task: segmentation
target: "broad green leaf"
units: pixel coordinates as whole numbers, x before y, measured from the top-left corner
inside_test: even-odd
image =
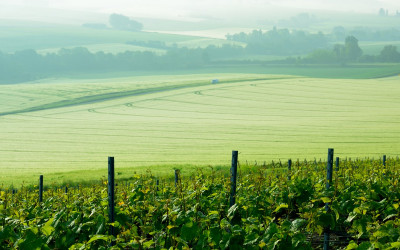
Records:
[[[353,212],[350,212],[348,218],[344,221],[348,222],[352,222],[354,218],[358,217],[357,216],[357,213]]]
[[[95,241],[102,240],[107,241],[109,240],[109,236],[105,235],[96,235],[92,237],[91,237],[89,241],[86,243],[89,244]]]
[[[154,241],[152,240],[148,241],[147,241],[143,243],[143,247],[146,248],[151,248],[152,246],[153,244],[154,246]]]
[[[30,229],[28,230],[27,230],[26,234],[18,243],[18,248],[21,249],[41,249],[44,243],[41,238]]]
[[[217,211],[209,211],[209,213],[207,214],[212,215],[217,215],[220,213]]]
[[[53,218],[49,220],[45,223],[45,224],[41,229],[42,232],[47,236],[48,236],[56,229],[50,225],[53,223],[54,218]]]
[[[353,241],[352,240],[346,248],[346,250],[351,250],[359,248],[358,247],[358,245]]]
[[[361,243],[358,247],[357,250],[375,250],[375,249],[372,244],[371,242],[365,242]]]
[[[120,227],[120,223],[117,221],[116,221],[112,223],[109,223],[107,224],[116,228],[119,228]]]
[[[393,242],[390,244],[392,248],[400,248],[400,242]]]
[[[332,200],[328,197],[322,197],[321,200],[325,203],[330,203],[331,201]]]
[[[304,219],[298,218],[300,219],[296,219],[292,222],[291,229],[293,231],[298,231],[304,227],[307,223],[308,222]]]
[[[280,204],[274,211],[274,212],[278,212],[280,209],[284,208],[288,208],[288,204]]]
[[[192,241],[198,234],[200,229],[197,224],[191,221],[182,226],[181,231],[181,238],[186,241]]]

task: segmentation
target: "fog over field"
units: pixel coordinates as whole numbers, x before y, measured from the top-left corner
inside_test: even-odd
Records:
[[[301,11],[323,10],[368,13],[377,13],[380,8],[388,9],[390,14],[400,10],[400,2],[396,0],[357,0],[353,1],[337,0],[326,0],[322,1],[312,0],[272,0],[268,1],[254,0],[220,0],[216,1],[208,0],[203,1],[185,0],[175,0],[171,1],[157,0],[118,0],[114,1],[98,0],[76,1],[78,0],[0,0],[0,14],[1,18],[46,20],[59,17],[53,13],[55,10],[64,10],[105,14],[116,12],[137,17],[156,18],[165,18],[179,20],[190,20],[194,21],[205,18],[226,18],[228,17],[236,19],[247,18],[268,18],[281,17],[293,13]],[[76,17],[82,20],[82,16]]]

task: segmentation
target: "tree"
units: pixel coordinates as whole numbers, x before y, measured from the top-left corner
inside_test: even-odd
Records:
[[[354,61],[358,59],[362,55],[362,51],[358,44],[358,40],[353,36],[347,36],[345,40],[345,54],[348,60]]]
[[[380,8],[379,11],[379,16],[386,16],[386,11],[382,8]]]
[[[397,50],[397,47],[392,45],[388,45],[383,48],[383,49],[380,53],[380,59],[384,62],[400,62],[400,54]]]
[[[120,30],[134,31],[138,31],[142,30],[143,26],[141,23],[134,20],[132,20],[128,17],[120,14],[111,14],[109,18],[109,22],[111,26],[115,29]]]
[[[342,26],[337,26],[333,28],[332,33],[334,37],[337,41],[343,41],[345,39],[346,35],[346,31],[344,27]]]
[[[341,44],[335,44],[333,50],[334,53],[337,59],[340,63],[344,64],[346,61],[345,46]]]

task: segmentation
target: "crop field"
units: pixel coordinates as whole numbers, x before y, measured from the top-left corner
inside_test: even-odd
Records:
[[[325,79],[275,75],[249,74],[198,74],[190,75],[148,76],[91,80],[51,79],[35,83],[0,86],[0,141],[1,174],[0,183],[7,185],[24,183],[36,183],[38,174],[45,174],[48,181],[62,182],[85,180],[97,180],[106,174],[107,156],[115,156],[118,178],[128,178],[135,172],[144,172],[150,168],[156,176],[171,172],[173,168],[181,168],[183,172],[192,170],[197,166],[208,166],[221,167],[229,165],[231,149],[240,151],[240,164],[262,164],[267,161],[292,158],[325,159],[327,147],[335,148],[336,155],[342,157],[378,157],[382,155],[397,156],[400,150],[400,119],[398,115],[400,90],[398,76],[386,78],[357,80],[351,79]],[[211,84],[211,80],[217,78],[221,81],[217,84]]]
[[[231,65],[222,63],[223,64],[216,64],[214,68],[207,68],[203,71],[199,70],[199,72],[214,72],[235,73],[239,72],[243,73],[262,74],[269,74],[292,75],[315,78],[334,79],[365,79],[398,76],[400,72],[400,68],[398,63],[353,64],[350,64],[346,66],[334,65],[317,65],[313,64],[305,65],[284,65],[264,64],[266,65],[253,64],[243,65],[239,63],[231,63]],[[264,56],[264,59],[268,60],[268,58]],[[271,56],[269,60],[273,59]]]
[[[400,46],[400,41],[387,41],[383,42],[360,42],[360,47],[363,51],[363,54],[372,55],[379,55],[383,48],[387,45],[392,45],[397,47],[398,49]]]
[[[1,44],[0,51],[5,52],[12,52],[27,49],[34,49],[38,50],[59,48],[68,47],[87,46],[103,44],[105,46],[105,50],[110,49],[106,44],[119,44],[123,45],[129,41],[163,41],[171,45],[175,43],[201,39],[198,37],[169,34],[165,34],[153,32],[132,32],[113,30],[109,29],[103,30],[99,30],[73,26],[55,26],[43,27],[32,25],[34,26],[8,26],[0,22],[0,34]]]

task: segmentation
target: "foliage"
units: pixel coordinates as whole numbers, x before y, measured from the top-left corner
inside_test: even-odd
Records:
[[[243,54],[243,48],[229,45],[224,45],[221,47],[209,46],[203,49],[199,48],[193,49],[174,47],[169,47],[166,53],[161,55],[148,51],[127,51],[122,53],[114,54],[101,52],[91,53],[86,47],[77,47],[70,49],[62,48],[56,53],[51,53],[43,55],[39,54],[34,50],[28,50],[18,51],[13,54],[0,53],[0,82],[11,83],[29,81],[49,77],[67,74],[73,75],[79,73],[94,73],[132,71],[136,71],[145,70],[154,71],[176,69],[198,69],[207,65],[212,60],[228,57],[233,55],[237,56]],[[162,46],[162,43],[148,42],[147,44],[155,46]]]
[[[384,47],[380,54],[380,60],[384,62],[400,62],[400,54],[397,50],[397,47],[392,45],[388,45]]]
[[[347,36],[345,40],[345,54],[348,60],[353,61],[357,60],[362,54],[362,51],[358,44],[358,39],[353,36]]]
[[[346,238],[339,243],[347,245],[347,249],[366,248],[393,249],[399,247],[400,231],[400,223],[399,160],[389,159],[386,167],[378,161],[342,161],[339,171],[335,172],[333,182],[329,190],[325,189],[325,163],[296,162],[292,168],[290,181],[287,177],[288,173],[272,166],[262,166],[244,174],[239,174],[237,203],[229,209],[228,202],[230,185],[228,176],[213,173],[206,175],[200,170],[194,175],[182,179],[176,186],[171,179],[163,179],[158,186],[155,178],[152,174],[134,176],[131,183],[119,182],[116,187],[116,221],[109,224],[107,205],[107,182],[103,180],[99,184],[71,189],[66,194],[62,188],[47,187],[44,203],[39,204],[37,191],[22,187],[15,195],[4,189],[0,195],[0,244],[5,248],[57,249],[105,249],[114,241],[114,249],[134,248],[139,249],[239,249],[244,247],[248,249],[308,249],[321,246],[313,240],[320,236],[327,227],[331,230],[332,237],[343,234]],[[109,226],[115,227],[116,235],[108,235]],[[330,209],[326,212],[325,203],[330,203]]]
[[[344,64],[350,62],[354,62],[371,63],[376,62],[395,63],[400,62],[400,54],[397,50],[397,47],[393,45],[385,45],[378,56],[370,55],[364,55],[362,50],[358,44],[358,39],[353,36],[348,36],[345,40],[345,44],[335,44],[332,50],[316,50],[311,53],[306,57],[302,59],[302,62],[309,63],[339,63]]]
[[[260,30],[254,30],[250,33],[247,34],[243,32],[236,34],[226,36],[228,40],[230,40],[247,43],[246,52],[253,54],[260,54],[283,55],[295,55],[307,53],[317,49],[319,49],[327,47],[327,40],[324,34],[320,32],[316,34],[312,34],[304,31],[290,31],[287,29],[277,29],[275,26],[271,31],[263,32]]]
[[[110,15],[109,20],[110,25],[115,29],[119,30],[132,31],[138,31],[142,30],[143,26],[142,24],[134,20],[132,20],[128,17],[120,14],[115,14],[115,13]]]

